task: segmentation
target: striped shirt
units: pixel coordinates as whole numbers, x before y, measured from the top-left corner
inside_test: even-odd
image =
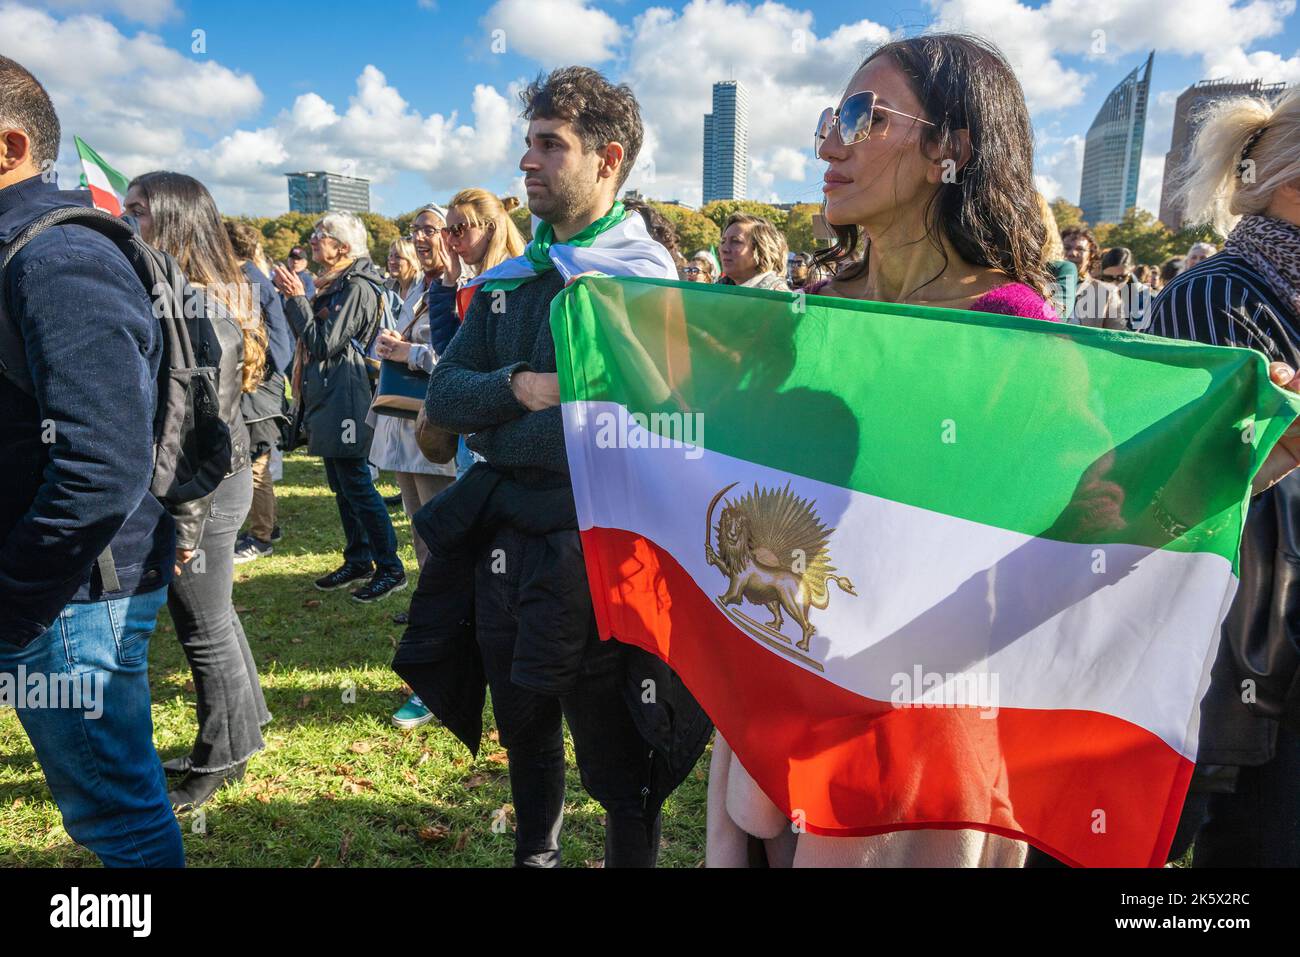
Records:
[[[1155,335],[1222,346],[1236,346],[1258,350],[1274,361],[1285,362],[1295,368],[1300,368],[1300,320],[1247,259],[1233,253],[1225,252],[1213,256],[1173,279],[1161,292],[1151,307],[1149,332]]]

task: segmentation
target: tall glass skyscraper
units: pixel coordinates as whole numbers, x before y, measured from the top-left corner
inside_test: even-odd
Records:
[[[713,84],[712,94],[712,112],[704,117],[703,186],[702,201],[706,203],[721,199],[746,199],[748,163],[748,93],[739,81],[724,81]]]
[[[1112,90],[1093,122],[1086,137],[1080,196],[1080,206],[1085,220],[1092,225],[1118,222],[1128,209],[1136,205],[1153,55],[1152,51],[1143,67],[1137,67]]]

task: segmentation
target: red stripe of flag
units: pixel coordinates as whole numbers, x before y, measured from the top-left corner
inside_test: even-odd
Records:
[[[595,528],[581,532],[600,634],[639,646],[666,660],[696,696],[751,776],[789,818],[802,810],[808,831],[829,836],[859,836],[916,828],[971,828],[1026,840],[1069,864],[1092,866],[1162,866],[1172,840],[1193,764],[1149,731],[1117,717],[1091,711],[1000,708],[995,718],[981,717],[980,708],[901,708],[857,695],[765,649],[735,627],[671,555],[640,535],[622,530]]]

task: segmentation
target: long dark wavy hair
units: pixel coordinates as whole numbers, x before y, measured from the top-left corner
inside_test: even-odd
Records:
[[[243,392],[254,392],[262,380],[265,369],[267,338],[260,310],[260,302],[239,265],[222,218],[212,197],[204,185],[190,176],[168,171],[156,171],[140,175],[130,182],[129,187],[138,187],[147,200],[153,224],[152,245],[173,256],[189,282],[208,288],[240,325],[244,341]]]
[[[923,127],[921,142],[931,155],[935,150],[959,156],[958,130],[967,129],[972,155],[953,183],[941,183],[925,208],[926,238],[942,252],[944,236],[967,263],[999,270],[1048,297],[1052,283],[1042,258],[1047,234],[1040,217],[1033,175],[1033,134],[1022,88],[1000,51],[981,38],[955,34],[932,34],[891,42],[876,49],[859,68],[882,56],[890,57],[907,78],[934,127]],[[833,226],[838,242],[815,257],[818,264],[842,263],[841,277],[855,279],[865,276],[870,268],[869,239],[860,262],[851,262],[861,239],[858,225]]]

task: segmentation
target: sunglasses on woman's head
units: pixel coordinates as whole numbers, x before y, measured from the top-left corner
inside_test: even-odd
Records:
[[[874,130],[885,133],[888,129],[890,115],[897,115],[930,126],[936,125],[922,118],[878,105],[876,92],[863,91],[847,97],[838,109],[827,107],[821,114],[814,137],[814,153],[816,154],[833,129],[838,128],[841,141],[845,146],[852,146],[867,139]]]

